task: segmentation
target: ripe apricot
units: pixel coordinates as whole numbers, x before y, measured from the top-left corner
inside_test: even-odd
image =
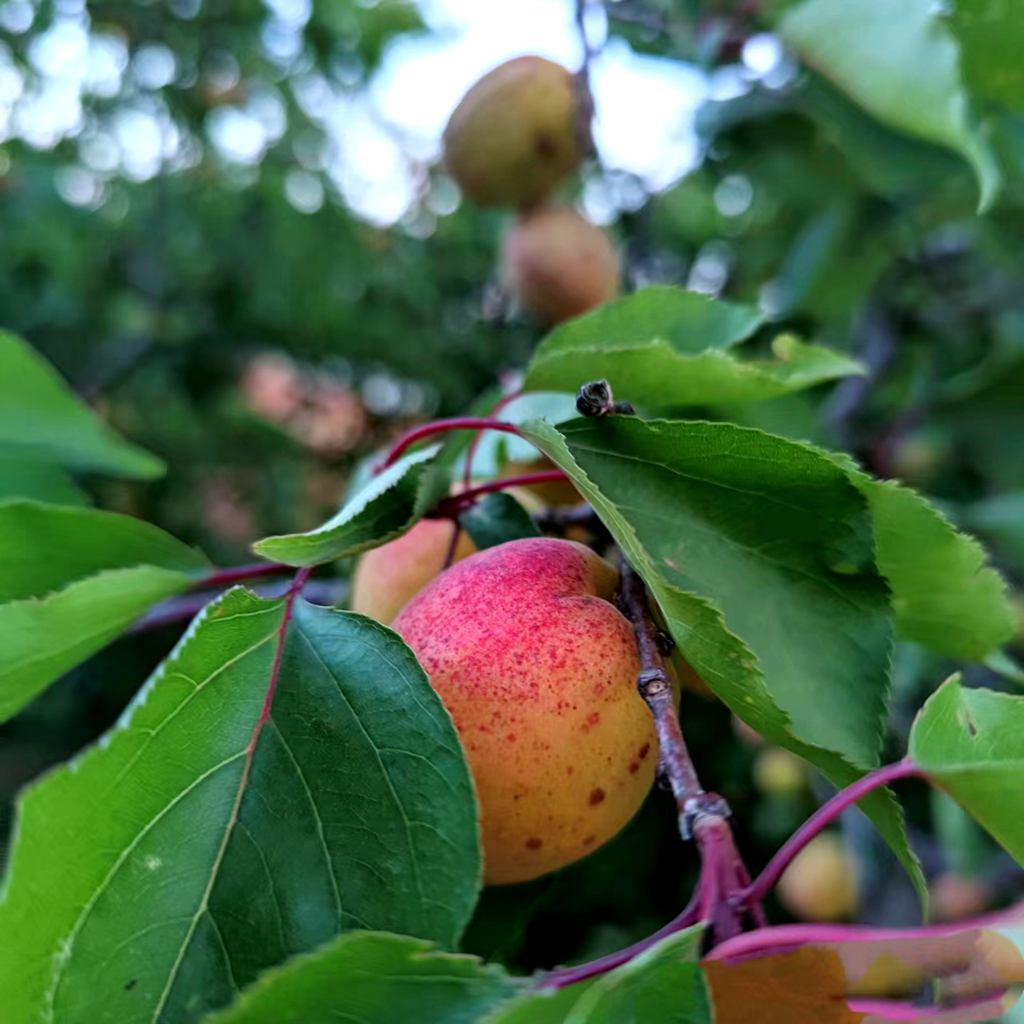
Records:
[[[353,573],[351,604],[352,610],[369,616],[388,625],[407,602],[442,571],[455,525],[448,519],[422,519],[404,535],[366,553],[359,560]],[[465,531],[460,531],[453,560],[458,562],[478,550]]]
[[[578,95],[572,74],[561,65],[537,56],[524,56],[508,61],[491,71],[470,88],[453,113],[443,133],[444,160],[449,171],[466,196],[479,205],[529,206],[544,198],[557,183],[577,168],[584,157],[585,126],[580,123]]]
[[[617,250],[605,232],[587,220],[571,206],[551,204],[540,207],[520,217],[504,237],[501,258],[501,280],[510,294],[524,310],[545,324],[555,324],[588,311],[616,297],[620,291],[621,265]]]
[[[781,878],[776,889],[780,902],[796,917],[808,921],[832,922],[847,919],[853,916],[857,907],[858,889],[855,861],[838,836],[831,833],[824,833],[813,838],[794,859]]]
[[[557,538],[515,540],[470,556],[435,579],[402,610],[393,626],[413,649],[452,716],[466,752],[480,804],[486,883],[512,883],[534,878],[584,857],[616,834],[637,811],[654,778],[658,750],[652,717],[636,689],[639,659],[631,625],[610,602],[619,574],[587,547]]]

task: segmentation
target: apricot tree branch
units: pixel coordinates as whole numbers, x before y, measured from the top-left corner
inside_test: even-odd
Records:
[[[661,634],[650,615],[645,585],[640,577],[626,561],[622,562],[621,602],[625,613],[633,627],[639,652],[641,669],[638,679],[638,690],[653,714],[659,745],[659,770],[668,781],[675,797],[679,815],[679,827],[684,839],[692,838],[693,815],[696,807],[692,802],[707,796],[699,780],[682,735],[672,685],[661,654]]]
[[[542,483],[556,482],[568,479],[562,471],[554,469],[496,479],[442,499],[436,505],[431,514],[434,518],[454,518],[484,495],[517,487],[524,487]]]
[[[682,735],[673,688],[662,657],[663,637],[651,615],[644,581],[624,559],[622,565],[621,604],[634,629],[640,657],[639,692],[651,710],[659,742],[659,768],[675,795],[680,833],[684,839],[694,838],[701,858],[701,872],[696,895],[698,919],[709,922],[713,942],[721,942],[743,932],[746,917],[759,926],[766,920],[757,899],[740,900],[738,896],[750,890],[750,877],[736,847],[729,822],[730,810],[723,797],[706,791],[701,784]]]

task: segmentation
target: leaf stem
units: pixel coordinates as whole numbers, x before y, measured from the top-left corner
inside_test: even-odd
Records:
[[[873,791],[895,781],[923,775],[922,771],[908,757],[900,761],[872,771],[838,793],[824,804],[801,825],[780,848],[743,895],[744,900],[760,903],[775,886],[786,869],[801,850],[818,834],[848,808]]]
[[[465,453],[463,479],[464,489],[470,489],[473,479],[472,474],[473,465],[477,451],[483,435],[482,431],[477,431],[471,440]],[[515,390],[499,398],[486,417],[492,420],[496,419],[499,413],[523,393],[519,390]]]
[[[471,417],[467,416],[436,420],[415,427],[405,433],[397,440],[381,463],[376,467],[375,472],[379,473],[391,466],[413,445],[430,437],[456,430],[474,430],[493,429],[521,436],[521,431],[516,425],[486,417]]]
[[[294,567],[280,563],[262,562],[252,564],[216,570],[210,574],[196,581],[190,589],[215,589],[229,586],[245,580],[275,575],[292,574]]]
[[[632,959],[666,937],[698,923],[700,916],[700,907],[695,895],[686,908],[677,916],[649,936],[629,946],[589,962],[575,966],[553,970],[541,979],[537,986],[538,989],[562,988],[612,970]]]
[[[524,487],[537,484],[561,481],[569,479],[561,470],[545,470],[493,480],[444,498],[437,504],[431,514],[438,518],[453,518],[475,503],[478,498],[487,494],[503,491],[516,487]]]

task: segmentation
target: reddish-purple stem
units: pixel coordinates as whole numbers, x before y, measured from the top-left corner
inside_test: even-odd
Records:
[[[464,462],[463,483],[466,490],[472,486],[472,469],[476,454],[483,435],[482,431],[478,431],[471,440],[467,448]],[[494,420],[502,410],[521,395],[521,391],[516,390],[500,398],[493,407],[488,415],[489,419]]]
[[[264,562],[216,570],[193,584],[191,589],[215,589],[229,586],[245,580],[289,573],[293,571],[294,567],[280,563],[272,563]]]
[[[921,771],[908,757],[900,761],[871,772],[838,793],[824,804],[801,825],[776,853],[743,895],[745,902],[758,904],[775,886],[786,869],[799,852],[818,834],[848,808],[873,791],[898,780],[921,775]]]
[[[454,562],[460,536],[462,529],[460,524],[456,518],[452,522],[452,534],[448,544],[442,566],[442,572],[451,567]]]
[[[708,959],[734,961],[797,948],[804,945],[858,942],[911,941],[955,936],[977,928],[999,927],[1009,925],[1018,926],[1024,916],[1024,905],[1020,904],[999,911],[962,921],[903,928],[888,928],[859,925],[819,924],[795,924],[774,926],[742,934],[716,947],[707,954]]]
[[[412,446],[430,437],[456,430],[474,430],[493,429],[521,436],[521,431],[517,426],[485,417],[457,417],[428,422],[411,429],[399,438],[392,447],[385,458],[376,468],[375,472],[379,473],[391,466]]]
[[[700,908],[696,895],[680,914],[649,936],[627,947],[594,960],[577,966],[557,969],[550,972],[536,986],[541,989],[550,988],[562,988],[612,970],[632,959],[665,938],[697,923],[700,918]]]
[[[435,518],[453,518],[475,503],[477,499],[487,494],[504,491],[516,487],[525,487],[537,484],[561,481],[569,478],[561,471],[556,469],[540,471],[493,480],[445,498],[440,501],[431,513]]]
[[[259,718],[253,731],[247,750],[251,756],[263,727],[269,719],[282,665],[287,630],[291,621],[296,600],[313,571],[312,567],[305,567],[297,572],[287,592],[282,619],[277,635],[277,644],[267,689]]]

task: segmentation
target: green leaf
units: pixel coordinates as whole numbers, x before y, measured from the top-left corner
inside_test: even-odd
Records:
[[[6,454],[58,464],[70,468],[100,471],[133,478],[149,479],[161,476],[165,468],[159,459],[121,438],[75,396],[51,365],[21,339],[7,332],[0,332],[0,448]]]
[[[724,423],[645,421],[632,417],[612,417],[597,421],[577,420],[557,428],[541,423],[527,425],[526,433],[572,478],[651,589],[683,657],[735,713],[768,738],[810,760],[841,787],[877,762],[887,695],[892,626],[887,587],[873,566],[871,520],[867,503],[838,464],[810,446]],[[906,843],[896,805],[886,793],[864,805],[917,882],[921,875]]]
[[[962,155],[973,167],[979,183],[981,210],[991,205],[1000,186],[998,166],[989,145],[973,119],[967,95],[960,79],[958,45],[944,23],[937,17],[933,0],[902,0],[897,5],[888,0],[808,0],[788,10],[777,27],[782,38],[811,66],[826,75],[880,121],[908,134],[946,147]]]
[[[961,46],[961,62],[964,76],[975,94],[985,99],[1004,104],[1018,112],[1024,112],[1024,62],[1020,59],[1024,48],[1024,19],[1018,5],[1012,0],[955,0],[951,14],[951,24]]]
[[[1016,624],[1004,581],[996,571],[986,565],[985,551],[974,538],[957,531],[945,516],[915,492],[895,483],[878,481],[861,472],[851,471],[851,480],[866,497],[873,515],[877,565],[890,584],[897,628],[901,636],[948,656],[968,660],[979,660],[1012,637]]]
[[[401,458],[390,467],[376,476],[350,498],[338,513],[324,524],[306,533],[275,536],[264,539],[253,545],[253,550],[261,556],[295,566],[312,566],[357,554],[396,538],[412,527],[447,491],[448,481],[446,473],[432,463],[440,448],[432,446]]]
[[[487,494],[475,505],[460,515],[459,521],[479,550],[512,540],[540,536],[540,532],[529,513],[511,495],[504,493]]]
[[[474,905],[481,867],[471,780],[450,719],[413,656],[395,634],[364,617],[296,602],[290,625],[287,599],[263,600],[238,587],[207,607],[118,723],[98,744],[27,791],[22,797],[0,909],[0,934],[19,936],[0,951],[0,985],[8,1012],[23,1022],[192,1022],[231,999],[263,970],[353,928],[381,928],[454,945]]]
[[[931,696],[917,717],[910,736],[909,750],[912,760],[926,772],[935,783],[945,790],[1020,862],[1024,864],[1024,788],[1020,785],[1024,774],[1024,697],[980,689],[964,689],[954,676]]]
[[[773,398],[841,377],[864,372],[859,363],[834,351],[802,343],[787,334],[777,338],[773,345],[774,359],[740,360],[725,350],[754,333],[762,319],[754,310],[678,289],[660,287],[645,289],[555,329],[538,347],[528,370],[524,388],[575,391],[588,380],[604,378],[610,381],[616,396],[648,409],[664,409],[692,405],[755,401]]]
[[[561,989],[544,989],[526,992],[500,1008],[485,1018],[480,1024],[565,1024],[567,1015],[593,983],[589,981],[583,981]]]
[[[512,997],[520,986],[498,966],[486,965],[474,957],[437,952],[426,942],[404,936],[378,933],[356,932],[341,937],[320,951],[291,960],[283,966],[266,973],[229,1008],[208,1018],[205,1024],[315,1024],[322,1021],[350,1021],[362,1024],[476,1024],[488,1010]]]
[[[596,981],[579,999],[565,1018],[565,1024],[648,1024],[655,1021],[659,1024],[712,1024],[712,1012],[702,972],[698,963],[703,928],[697,927],[667,937],[626,964]]]
[[[12,716],[59,676],[106,645],[155,603],[186,590],[207,567],[201,556],[163,531],[132,517],[85,508],[47,505],[31,501],[0,502],[0,721]]]
[[[58,465],[26,457],[12,456],[0,452],[0,501],[16,498],[26,498],[66,505],[89,505],[89,498]]]
[[[45,595],[68,583],[96,573],[139,565],[151,565],[178,572],[195,574],[208,571],[209,565],[198,552],[156,527],[131,516],[93,509],[51,505],[31,500],[0,502],[0,602]]]

